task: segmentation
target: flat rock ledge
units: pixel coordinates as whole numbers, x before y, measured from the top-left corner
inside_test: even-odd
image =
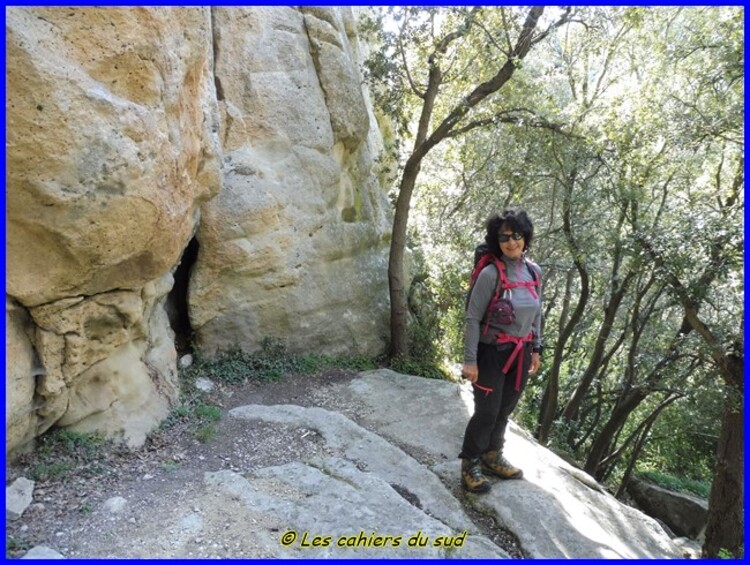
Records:
[[[655,520],[615,499],[589,476],[536,443],[530,435],[511,423],[506,444],[507,457],[524,470],[523,481],[495,481],[492,490],[486,495],[463,494],[459,484],[459,454],[463,431],[472,407],[470,386],[378,370],[361,373],[350,381],[328,384],[312,393],[312,406],[251,404],[229,410],[236,434],[260,423],[281,434],[301,433],[316,445],[314,452],[291,461],[251,468],[219,469],[195,475],[179,497],[161,497],[154,491],[154,500],[173,500],[155,513],[154,523],[124,518],[112,508],[113,544],[99,552],[98,557],[190,557],[190,546],[215,545],[238,548],[231,555],[244,558],[509,558],[507,552],[488,538],[467,513],[492,517],[496,523],[515,534],[525,555],[531,558],[682,558],[685,553]],[[63,558],[53,547],[29,550],[27,558],[45,555]],[[112,498],[109,503],[120,509],[122,501]]]

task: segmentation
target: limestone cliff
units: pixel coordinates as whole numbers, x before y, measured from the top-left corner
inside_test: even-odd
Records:
[[[359,72],[359,51],[354,14],[348,8],[11,8],[6,11],[7,92],[6,451],[22,445],[54,424],[107,433],[139,445],[177,399],[175,332],[189,333],[205,355],[235,348],[255,350],[263,337],[282,337],[296,350],[373,353],[382,347],[387,313],[386,244],[389,223],[387,200],[373,170],[381,142]],[[174,320],[181,317],[191,325],[177,328]]]
[[[324,350],[332,352],[376,351],[382,343],[387,306],[385,237],[389,229],[385,200],[372,169],[380,141],[361,85],[354,20],[350,10],[273,8],[213,9],[215,72],[221,123],[224,181],[220,194],[205,206],[197,236],[201,246],[190,284],[190,317],[200,348],[209,353],[237,346],[254,350],[263,336],[285,337],[293,350]]]

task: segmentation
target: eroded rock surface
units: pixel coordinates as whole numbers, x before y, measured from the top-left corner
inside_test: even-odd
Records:
[[[201,349],[207,354],[235,348],[256,351],[264,337],[284,337],[291,350],[308,351],[377,353],[383,346],[388,312],[387,267],[388,204],[373,167],[381,144],[362,85],[353,17],[351,10],[273,8],[214,9],[216,72],[221,115],[225,181],[219,196],[206,205],[198,234],[200,253],[190,281],[190,317]]]
[[[214,94],[210,10],[206,8],[154,9],[142,8],[11,8],[6,13],[7,153],[7,293],[32,325],[28,331],[32,352],[15,347],[8,361],[16,375],[14,388],[35,390],[33,395],[13,393],[15,411],[27,412],[35,436],[57,423],[118,436],[131,445],[142,443],[147,432],[165,416],[177,393],[174,342],[162,305],[172,285],[171,273],[196,228],[200,205],[218,193],[221,183],[218,136],[218,110]],[[27,432],[10,435],[6,451],[28,440]]]
[[[266,337],[283,338],[293,350],[376,354],[382,349],[386,332],[388,203],[374,168],[381,140],[359,70],[360,54],[354,13],[349,8],[157,8],[33,7],[6,10],[7,157],[6,386],[6,452],[16,449],[54,425],[105,433],[137,446],[168,412],[177,396],[175,330],[186,344],[192,338],[205,356],[229,349],[256,350]],[[192,320],[193,327],[175,327],[177,319]],[[174,279],[182,260],[184,272]]]

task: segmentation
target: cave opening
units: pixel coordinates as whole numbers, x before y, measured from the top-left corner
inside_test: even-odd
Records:
[[[167,298],[167,311],[171,327],[175,334],[175,345],[178,357],[192,352],[192,346],[193,330],[190,322],[188,304],[189,281],[191,271],[197,259],[199,248],[198,241],[194,236],[187,246],[174,273],[174,285]]]

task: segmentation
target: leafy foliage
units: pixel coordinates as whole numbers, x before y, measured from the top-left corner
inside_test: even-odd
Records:
[[[663,488],[677,492],[682,492],[691,493],[702,497],[707,498],[710,492],[710,483],[703,481],[699,481],[687,479],[657,471],[650,471],[646,470],[638,473],[639,477],[649,481]]]
[[[416,270],[423,308],[413,317],[421,352],[459,362],[462,355],[463,302],[474,245],[481,240],[484,220],[493,212],[516,205],[528,209],[535,220],[536,234],[530,256],[543,267],[546,354],[541,374],[532,379],[515,417],[539,433],[544,411],[552,417],[546,440],[586,465],[599,478],[617,484],[632,470],[666,473],[704,482],[712,478],[722,404],[730,393],[717,378],[716,352],[686,321],[685,310],[667,276],[679,279],[724,353],[741,352],[743,319],[743,71],[743,22],[740,8],[585,7],[531,51],[501,94],[470,117],[486,125],[447,140],[422,160],[410,236],[413,253],[424,256]],[[421,102],[409,83],[426,85],[429,65],[417,65],[448,30],[462,29],[458,21],[470,22],[471,31],[440,57],[449,79],[436,103],[433,118],[438,124],[465,90],[479,83],[502,56],[519,20],[511,9],[459,9],[448,11],[393,8],[381,15],[382,47],[369,70],[382,111],[392,117],[402,150],[416,135],[417,119],[409,119]],[[658,265],[643,248],[645,240],[665,259]]]

